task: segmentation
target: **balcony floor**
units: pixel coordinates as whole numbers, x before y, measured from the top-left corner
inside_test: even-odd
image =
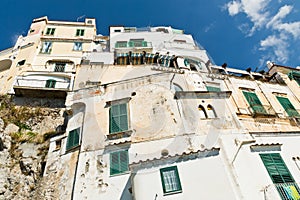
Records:
[[[15,95],[20,97],[20,96],[25,97],[29,97],[48,98],[56,98],[65,99],[68,91],[67,89],[49,88],[30,87],[26,86],[14,86]]]

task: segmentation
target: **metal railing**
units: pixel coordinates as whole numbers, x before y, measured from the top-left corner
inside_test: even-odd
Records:
[[[19,76],[16,80],[15,85],[13,86],[25,87],[30,89],[31,88],[47,88],[60,89],[64,89],[69,90],[70,85],[70,81],[60,81],[51,79],[47,80],[31,79],[27,79],[20,77]],[[52,82],[50,85],[52,86],[50,87],[46,87],[49,86],[49,80],[53,81]]]
[[[292,183],[283,183],[273,184],[269,185],[264,188],[264,194],[265,200],[300,200],[300,193],[299,184],[294,182],[290,182]]]

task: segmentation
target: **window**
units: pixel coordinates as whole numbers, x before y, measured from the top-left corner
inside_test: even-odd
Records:
[[[217,117],[214,109],[211,105],[208,105],[207,108],[207,114],[208,118],[216,118]]]
[[[207,91],[212,92],[219,92],[222,90],[218,87],[210,86],[206,86]]]
[[[55,30],[55,28],[47,28],[45,35],[52,35],[53,37]]]
[[[117,41],[115,44],[115,48],[126,48],[127,46],[127,41]]]
[[[124,103],[120,104],[116,104],[111,106],[109,112],[109,133],[115,133],[124,131],[128,130],[128,114],[127,103]]]
[[[80,128],[76,128],[78,129],[75,129],[69,132],[67,140],[66,150],[68,150],[79,145],[80,132]]]
[[[64,72],[65,70],[66,63],[55,63],[54,73],[55,72]]]
[[[300,198],[299,191],[299,189],[288,169],[279,153],[272,153],[268,154],[260,154],[260,156],[268,172],[268,173],[276,187],[280,195],[283,200],[298,199]]]
[[[84,36],[84,34],[85,30],[83,29],[77,29],[76,32],[76,36]]]
[[[131,47],[147,47],[147,43],[148,42],[144,41],[144,39],[131,39],[128,43],[130,48]]]
[[[243,91],[243,93],[252,110],[253,113],[256,114],[267,114],[266,111],[260,101],[255,93],[251,92]]]
[[[121,151],[110,153],[110,175],[115,175],[124,173],[128,171],[128,152],[126,149],[125,151]]]
[[[24,65],[26,60],[22,60],[18,62],[17,65],[17,66],[21,66]]]
[[[45,87],[48,88],[55,88],[56,80],[50,79],[46,81]]]
[[[200,119],[206,119],[207,117],[206,111],[205,110],[203,106],[201,104],[200,106],[199,104],[198,109],[200,113]]]
[[[52,42],[46,41],[48,42],[43,42],[42,45],[41,52],[40,50],[41,53],[50,54],[52,49]]]
[[[166,194],[178,192],[181,192],[182,190],[182,189],[181,185],[177,168],[177,166],[171,166],[173,167],[169,167],[160,169],[160,172],[163,189],[163,192]]]
[[[82,42],[75,42],[73,48],[74,51],[82,51]]]
[[[277,96],[277,98],[280,103],[285,110],[289,117],[292,117],[299,116],[299,114],[292,104],[291,103],[288,98],[283,97],[279,96]]]

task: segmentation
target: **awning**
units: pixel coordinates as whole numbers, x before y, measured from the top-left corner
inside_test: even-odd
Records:
[[[141,53],[133,53],[132,52],[131,57],[142,57],[144,55]]]

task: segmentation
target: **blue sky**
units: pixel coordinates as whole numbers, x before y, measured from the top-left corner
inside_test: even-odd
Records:
[[[217,65],[221,65],[225,62],[231,67],[244,69],[250,67],[254,70],[259,70],[264,69],[268,60],[283,65],[295,67],[300,65],[300,0],[208,0],[154,0],[150,1],[142,0],[117,0],[113,1],[103,0],[75,0],[71,1],[55,0],[47,1],[29,0],[25,1],[13,0],[1,0],[0,17],[1,21],[0,32],[0,50],[5,49],[13,45],[18,35],[26,35],[32,20],[32,19],[47,15],[50,20],[65,20],[76,21],[78,17],[83,16],[96,18],[97,22],[97,32],[104,35],[108,35],[108,29],[110,25],[118,25],[142,27],[164,25],[185,30],[185,33],[192,34],[195,40],[198,42],[206,49]]]

